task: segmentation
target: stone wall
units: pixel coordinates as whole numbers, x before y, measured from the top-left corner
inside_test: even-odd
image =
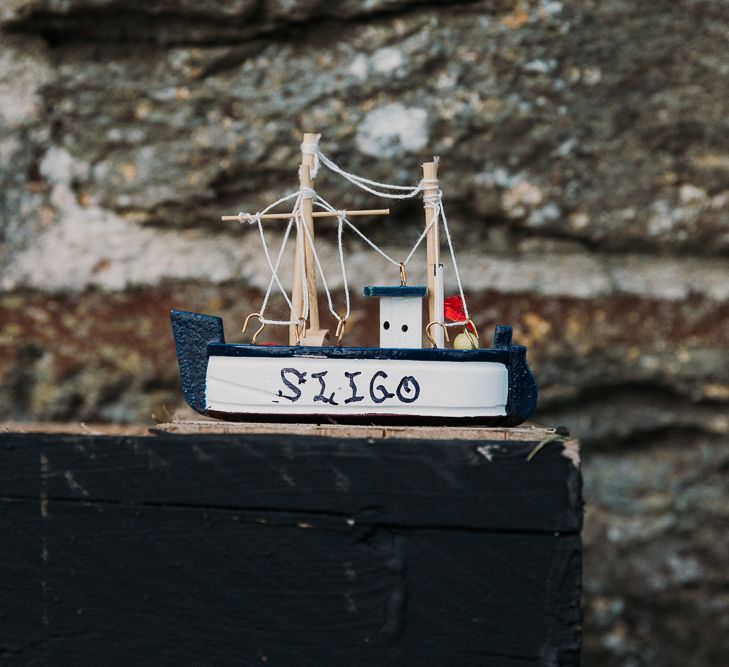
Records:
[[[258,209],[294,187],[300,131],[321,131],[324,151],[350,170],[387,181],[414,183],[425,158],[440,154],[443,186],[472,309],[483,336],[498,323],[514,324],[516,340],[526,343],[542,391],[537,423],[566,425],[585,442],[586,544],[585,665],[600,667],[713,666],[725,663],[729,650],[729,537],[729,185],[728,8],[709,0],[554,0],[461,2],[278,0],[3,0],[0,14],[0,419],[150,421],[167,417],[181,403],[167,317],[170,306],[221,313],[233,341],[245,314],[258,308],[267,275],[254,228],[219,222],[219,214]],[[363,228],[397,257],[417,235],[423,214],[415,205],[397,205],[389,219],[363,222]],[[349,267],[354,289],[396,274],[354,238],[346,238]],[[317,187],[338,205],[371,207],[380,203],[323,173]],[[372,305],[357,297],[348,343],[375,343]],[[327,266],[336,267],[335,227],[321,224],[318,232]]]

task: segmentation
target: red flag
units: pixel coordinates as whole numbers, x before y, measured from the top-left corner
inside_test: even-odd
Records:
[[[444,315],[447,320],[454,322],[464,321],[466,318],[464,303],[459,294],[444,298]],[[474,327],[470,324],[468,326],[471,331],[475,333]]]

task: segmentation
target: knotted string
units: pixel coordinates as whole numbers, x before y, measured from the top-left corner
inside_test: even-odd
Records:
[[[261,321],[267,324],[291,325],[299,323],[291,320],[267,320],[262,318],[274,284],[278,287],[292,312],[293,306],[278,277],[278,270],[292,226],[296,224],[298,231],[304,235],[305,243],[301,245],[300,265],[304,285],[306,281],[304,259],[304,245],[308,242],[326,294],[328,307],[332,315],[341,322],[350,316],[350,298],[344,258],[343,239],[343,229],[346,224],[374,250],[393,265],[404,268],[412,258],[433,225],[442,222],[465,315],[465,321],[445,323],[445,326],[459,326],[470,320],[450,231],[437,179],[422,179],[415,187],[382,183],[347,172],[321,153],[317,143],[301,143],[302,154],[315,156],[314,165],[311,171],[312,178],[316,176],[321,165],[340,175],[356,186],[376,196],[394,199],[412,198],[423,192],[424,207],[435,211],[431,220],[419,236],[403,261],[397,261],[383,250],[348,219],[345,211],[336,209],[313,189],[304,187],[283,197],[256,214],[238,213],[239,221],[257,225],[262,244],[271,273],[261,310]],[[340,316],[334,307],[330,291],[310,231],[305,223],[301,206],[304,199],[311,199],[314,205],[337,214],[337,245],[346,303],[345,316]],[[275,263],[271,259],[261,222],[261,216],[273,208],[292,198],[296,199]],[[304,309],[303,318],[309,317],[308,289],[303,289]]]

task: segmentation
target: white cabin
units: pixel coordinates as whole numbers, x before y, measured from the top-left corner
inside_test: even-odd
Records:
[[[370,297],[378,297],[380,301],[380,324],[379,328],[381,348],[421,348],[423,332],[422,325],[422,299],[427,296],[427,288],[423,286],[366,286],[364,290],[364,295]]]

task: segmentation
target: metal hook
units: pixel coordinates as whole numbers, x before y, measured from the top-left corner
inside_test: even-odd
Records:
[[[341,346],[341,340],[344,334],[346,328],[346,324],[347,318],[345,317],[340,317],[337,325],[336,332],[336,346]]]
[[[406,286],[407,282],[406,274],[405,265],[402,261],[400,264],[400,274],[401,286]]]
[[[467,336],[473,347],[473,349],[478,349],[479,343],[479,337],[477,329],[475,325],[471,319],[467,319],[464,324],[464,332]],[[473,331],[470,331],[472,327]],[[469,324],[471,325],[469,328]]]
[[[301,344],[301,340],[305,331],[306,323],[306,319],[303,317],[299,317],[297,322],[294,326],[294,332],[296,337],[297,345]]]
[[[257,316],[261,325],[258,330],[254,333],[252,337],[251,344],[255,345],[256,343],[257,336],[262,332],[265,327],[265,323],[261,314],[261,313],[256,312],[250,314],[246,317],[242,331],[242,333],[245,333],[249,322],[251,318]]]
[[[425,327],[426,335],[434,348],[437,348],[437,345],[435,341],[430,332],[430,328],[434,325],[442,326],[444,332],[445,340],[450,343],[450,340],[447,328],[443,322],[437,321],[432,321]]]

